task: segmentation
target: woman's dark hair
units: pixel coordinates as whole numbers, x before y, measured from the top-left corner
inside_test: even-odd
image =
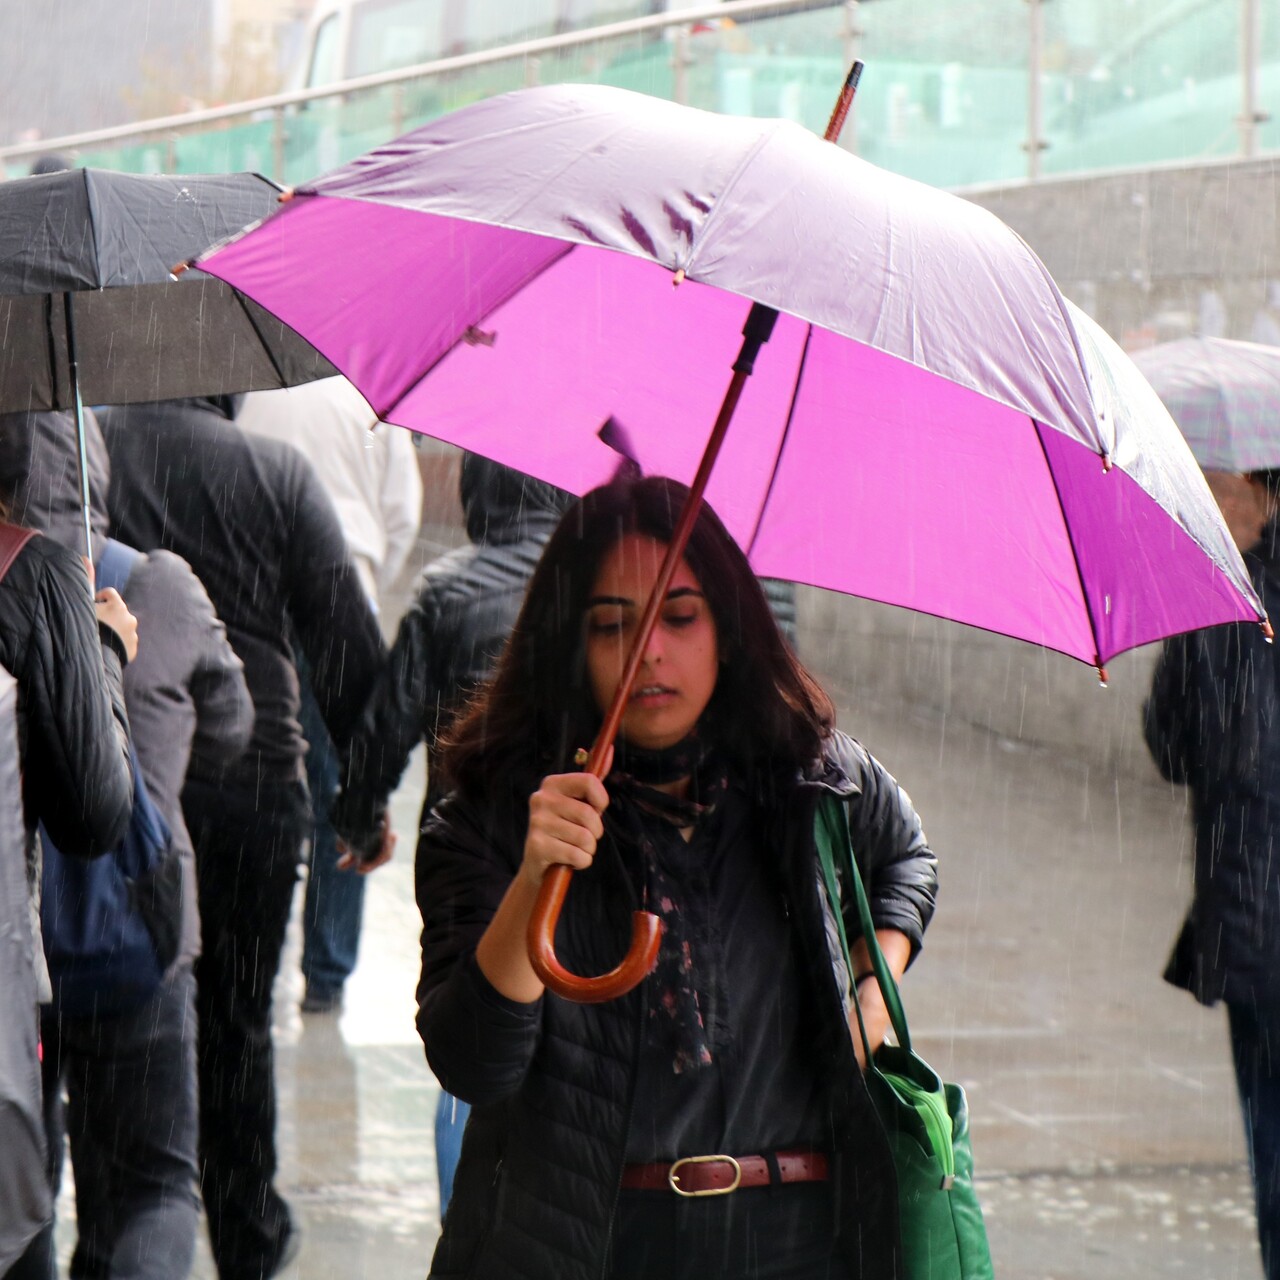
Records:
[[[604,557],[622,537],[635,533],[668,544],[689,490],[683,484],[661,477],[619,480],[590,492],[568,509],[545,548],[492,681],[479,692],[442,739],[441,763],[451,784],[473,792],[507,772],[522,778],[569,769],[575,749],[590,746],[602,717],[593,700],[586,673],[585,646],[587,605]],[[700,583],[716,625],[721,672],[702,727],[721,749],[745,766],[802,767],[816,761],[835,720],[830,699],[796,657],[781,634],[747,559],[711,508],[704,503],[683,556]]]

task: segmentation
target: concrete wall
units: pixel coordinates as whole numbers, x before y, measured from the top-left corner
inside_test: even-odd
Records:
[[[1141,738],[1140,716],[1158,646],[1117,657],[1108,667],[1109,685],[1104,690],[1094,668],[1025,643],[896,608],[807,588],[799,596],[801,654],[847,706],[894,707],[905,713],[960,721],[993,732],[1008,751],[1040,746],[1126,777],[1152,781],[1156,776]],[[841,726],[857,735],[857,719]]]

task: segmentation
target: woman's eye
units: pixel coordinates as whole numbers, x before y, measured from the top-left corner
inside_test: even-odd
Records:
[[[697,621],[700,615],[698,610],[675,613],[664,614],[664,623],[669,627],[677,629],[688,627]]]
[[[588,632],[593,635],[616,635],[623,631],[625,623],[621,617],[605,617],[589,616],[588,623]]]

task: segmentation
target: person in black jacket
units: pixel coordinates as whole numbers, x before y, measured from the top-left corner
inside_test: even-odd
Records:
[[[55,1198],[60,1180],[65,1129],[69,1135],[76,1187],[77,1244],[72,1269],[76,1275],[127,1273],[133,1280],[183,1280],[194,1258],[198,1222],[195,988],[192,966],[200,945],[194,856],[179,800],[194,741],[199,740],[204,757],[234,760],[247,746],[254,713],[241,666],[201,584],[188,565],[170,552],[138,555],[122,589],[147,639],[122,677],[130,730],[148,792],[170,828],[181,871],[177,900],[162,899],[172,911],[179,951],[159,988],[139,1007],[72,1017],[56,1007],[41,1019],[46,1125],[52,1149]],[[18,519],[72,550],[84,546],[84,530],[75,419],[68,411],[0,414],[0,492]],[[83,411],[94,557],[99,563],[107,544],[109,471],[106,447],[92,410]],[[52,1226],[47,1235],[12,1273],[13,1280],[54,1280]]]
[[[1258,625],[1241,623],[1201,630],[1165,641],[1145,711],[1145,739],[1164,777],[1191,788],[1195,831],[1194,895],[1164,977],[1210,1007],[1226,1001],[1231,1043],[1249,1147],[1264,1268],[1270,1280],[1280,1280],[1280,862],[1275,845],[1280,828],[1280,645],[1269,643]],[[1266,472],[1248,478],[1259,518],[1252,526],[1239,508],[1226,512],[1263,605],[1272,619],[1280,616],[1280,472]]]
[[[442,763],[454,790],[433,809],[418,844],[417,895],[424,922],[418,1024],[430,1064],[444,1086],[474,1107],[431,1276],[578,1280],[663,1275],[889,1276],[901,1272],[892,1158],[864,1086],[848,1018],[856,998],[877,1046],[888,1021],[860,938],[850,975],[835,943],[832,907],[819,892],[813,824],[821,796],[844,799],[883,951],[898,975],[917,951],[935,903],[936,862],[905,792],[855,741],[834,731],[832,705],[784,641],[745,559],[711,509],[703,508],[644,652],[605,781],[572,769],[578,751],[594,740],[687,490],[654,477],[596,489],[569,510],[548,544],[495,677],[447,734]],[[659,914],[664,930],[655,972],[628,996],[602,1004],[573,1004],[546,993],[526,955],[527,924],[546,869],[560,863],[578,870],[555,935],[559,960],[575,974],[605,973],[619,961],[637,905]],[[733,1194],[689,1201],[675,1192],[728,1182],[740,1168],[743,1184]]]
[[[275,1108],[271,1036],[271,997],[311,813],[304,777],[298,682],[290,636],[296,637],[309,662],[317,701],[335,744],[344,747],[384,657],[382,641],[330,501],[305,457],[290,445],[249,436],[234,424],[237,397],[106,408],[98,414],[111,458],[109,509],[116,536],[142,551],[168,550],[185,559],[201,579],[241,662],[255,710],[249,749],[231,764],[196,737],[181,800],[196,855],[202,950],[196,963],[202,1188],[213,1252],[222,1280],[255,1280],[277,1274],[297,1249],[297,1230],[276,1187]]]
[[[4,892],[0,924],[5,942],[0,980],[10,1017],[0,1029],[6,1099],[12,1104],[16,1088],[39,1108],[39,1077],[35,1055],[37,1004],[51,997],[39,926],[40,848],[36,832],[41,822],[66,853],[88,857],[103,855],[120,842],[129,821],[133,798],[127,739],[128,724],[121,689],[121,666],[136,649],[136,623],[115,592],[101,592],[96,619],[85,568],[77,556],[38,534],[21,546],[0,581],[0,665],[7,709],[3,771],[10,786],[20,775],[21,821],[5,848],[21,850],[26,866],[17,871],[26,893]],[[0,1270],[7,1271],[36,1236],[48,1211],[47,1173],[33,1157],[30,1130],[18,1123],[0,1149]],[[0,533],[5,560],[19,531],[7,522]],[[6,887],[14,884],[14,867],[5,871]],[[23,1082],[13,1077],[25,1069],[30,1077]]]

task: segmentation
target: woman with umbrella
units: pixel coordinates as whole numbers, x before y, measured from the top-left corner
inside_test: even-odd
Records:
[[[832,703],[784,643],[746,559],[710,508],[702,509],[644,652],[606,779],[572,769],[577,749],[592,739],[612,694],[687,491],[673,480],[623,480],[592,492],[568,511],[545,551],[497,673],[453,729],[441,760],[454,789],[423,828],[416,879],[424,923],[418,1026],[441,1084],[474,1107],[432,1275],[542,1277],[741,1275],[802,1278],[893,1275],[899,1268],[893,1164],[863,1084],[848,1020],[856,998],[876,1046],[888,1022],[862,941],[847,973],[820,888],[813,832],[818,800],[832,794],[845,802],[881,945],[897,975],[915,954],[935,904],[935,860],[905,792],[856,742],[834,730]],[[563,865],[582,871],[559,920],[557,953],[577,973],[599,972],[617,962],[632,910],[644,904],[664,926],[656,971],[623,999],[579,1005],[546,993],[526,953],[526,930],[546,870]]]

